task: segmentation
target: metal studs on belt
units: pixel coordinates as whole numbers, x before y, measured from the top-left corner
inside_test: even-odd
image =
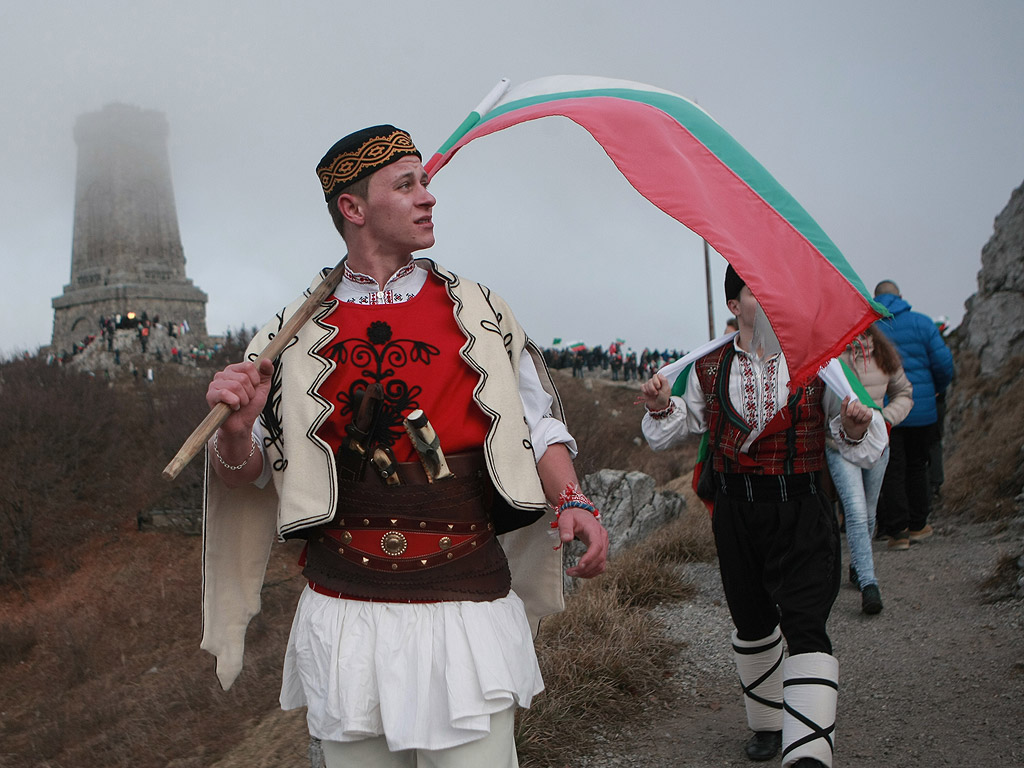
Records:
[[[438,545],[441,550],[447,550],[452,546],[452,542],[450,537],[444,536],[439,540]]]
[[[401,532],[395,531],[390,531],[385,533],[381,540],[381,548],[387,554],[393,556],[400,556],[406,551],[408,544],[406,538]]]
[[[345,544],[350,544],[352,540],[352,534],[347,530],[342,533],[342,542]]]

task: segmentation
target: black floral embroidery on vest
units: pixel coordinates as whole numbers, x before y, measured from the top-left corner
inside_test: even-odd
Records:
[[[439,348],[425,341],[410,339],[394,339],[392,327],[385,321],[374,321],[365,329],[365,338],[352,337],[333,343],[322,352],[323,356],[335,361],[339,366],[354,366],[362,369],[359,376],[337,395],[338,415],[345,421],[349,421],[358,405],[361,394],[369,384],[379,383],[383,389],[385,400],[376,436],[378,443],[391,448],[404,433],[403,414],[420,407],[417,399],[422,392],[422,387],[411,384],[397,375],[404,367],[415,364],[430,365],[432,359],[441,352]]]

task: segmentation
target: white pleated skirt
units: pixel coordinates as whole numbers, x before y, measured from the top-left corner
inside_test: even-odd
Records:
[[[491,602],[460,601],[414,604],[346,600],[322,595],[307,587],[299,599],[285,656],[280,702],[284,710],[306,707],[310,735],[330,741],[351,741],[384,734],[390,749],[443,749],[477,740],[489,733],[489,715],[515,705],[528,707],[533,697],[544,689],[524,606],[515,593]]]

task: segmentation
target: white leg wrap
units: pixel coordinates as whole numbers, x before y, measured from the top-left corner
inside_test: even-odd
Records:
[[[741,641],[734,630],[731,638],[735,661],[741,682],[748,724],[753,731],[777,731],[783,728],[783,644],[780,628],[776,627],[773,633],[767,637],[756,641]]]
[[[783,766],[790,766],[801,758],[810,757],[831,768],[833,759],[835,722],[838,688],[838,662],[834,657],[824,653],[807,653],[788,657],[783,664],[784,690],[783,751]]]

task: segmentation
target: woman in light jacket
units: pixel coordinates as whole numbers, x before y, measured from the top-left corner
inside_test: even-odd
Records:
[[[832,443],[827,443],[826,456],[830,472],[844,511],[847,540],[850,553],[850,579],[862,592],[862,612],[871,615],[879,613],[883,607],[872,558],[872,540],[875,528],[877,503],[889,456],[889,447],[885,449],[878,461],[870,469],[862,469],[843,458]],[[874,324],[848,346],[841,358],[854,372],[873,400],[882,406],[882,414],[888,428],[899,424],[913,408],[912,387],[904,372],[898,351],[882,332]]]

